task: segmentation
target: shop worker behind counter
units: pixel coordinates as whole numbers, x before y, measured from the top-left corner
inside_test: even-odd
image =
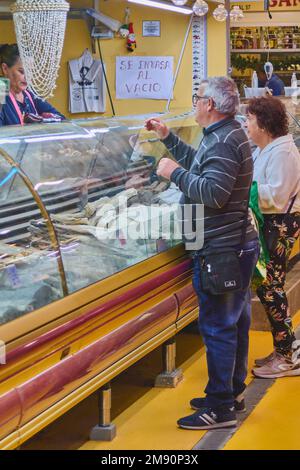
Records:
[[[209,379],[205,390],[206,396],[202,398],[195,398],[189,403],[196,412],[178,420],[178,426],[187,429],[207,429],[234,426],[236,422],[236,411],[244,411],[244,399],[245,381],[247,370],[251,301],[249,285],[259,252],[257,233],[252,224],[248,209],[248,195],[252,179],[253,165],[250,147],[246,134],[234,117],[239,105],[238,91],[234,82],[227,77],[213,77],[201,82],[198,92],[193,98],[196,122],[205,128],[203,132],[204,136],[197,150],[187,145],[171,132],[164,123],[157,118],[148,119],[145,125],[148,130],[154,130],[178,162],[165,157],[159,163],[157,174],[174,182],[183,193],[180,201],[184,204],[204,204],[204,244],[202,249],[194,253],[194,267],[193,284],[199,299],[199,328],[205,343]],[[200,263],[205,253],[224,252],[231,248],[242,254],[239,259],[242,277],[242,288],[219,295],[209,293],[200,282]],[[241,249],[243,234],[245,238]]]
[[[258,86],[261,87],[268,87],[271,91],[272,89],[272,94],[273,96],[277,96],[284,95],[284,83],[279,77],[279,76],[273,73],[270,79],[267,78],[264,68],[264,64],[258,64],[257,68],[256,69],[258,77]]]
[[[7,45],[0,46],[0,74],[10,80],[10,95],[6,97],[6,101],[3,105],[0,114],[0,126],[13,125],[37,122],[44,120],[51,120],[58,121],[66,118],[47,102],[37,97],[31,92],[27,90],[27,84],[17,44]]]

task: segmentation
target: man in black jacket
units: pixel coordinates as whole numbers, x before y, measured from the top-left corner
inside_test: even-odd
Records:
[[[204,205],[204,245],[193,253],[194,263],[194,271],[193,284],[199,299],[199,327],[206,346],[206,350],[209,380],[205,391],[206,397],[191,399],[191,408],[198,410],[193,414],[178,420],[178,426],[188,429],[207,429],[234,426],[236,422],[236,411],[244,411],[245,407],[243,393],[246,387],[244,383],[247,373],[248,347],[248,337],[250,325],[251,298],[249,285],[259,252],[257,234],[248,211],[248,198],[253,172],[253,163],[248,139],[240,124],[234,119],[239,103],[238,91],[233,81],[226,77],[213,77],[207,80],[202,81],[197,94],[193,96],[196,123],[204,127],[202,140],[197,150],[187,145],[174,135],[160,119],[154,118],[146,120],[146,129],[155,131],[177,161],[165,157],[159,163],[157,174],[174,182],[182,192],[181,204]],[[213,295],[203,288],[200,282],[200,272],[203,253],[221,252],[230,248],[236,249],[240,254],[239,260],[242,277],[242,289],[220,295]],[[196,228],[199,220],[194,220]]]

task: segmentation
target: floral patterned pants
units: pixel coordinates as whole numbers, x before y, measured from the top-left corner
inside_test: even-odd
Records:
[[[286,295],[284,288],[286,276],[288,260],[293,246],[300,233],[300,212],[292,214],[287,223],[283,222],[284,214],[265,215],[265,219],[268,217],[279,229],[280,235],[275,250],[270,253],[270,260],[267,266],[267,278],[257,290],[257,294],[264,307],[271,325],[274,345],[275,349],[282,354],[288,355],[291,351],[291,346],[295,338]]]

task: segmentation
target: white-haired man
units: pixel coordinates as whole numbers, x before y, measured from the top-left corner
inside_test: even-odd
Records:
[[[202,248],[193,253],[194,265],[193,284],[199,300],[199,328],[205,343],[209,380],[205,390],[206,396],[202,398],[195,398],[189,403],[196,412],[178,420],[178,426],[187,429],[207,429],[234,426],[236,422],[236,411],[244,411],[245,407],[243,395],[247,370],[251,302],[249,285],[259,252],[257,234],[248,215],[248,205],[249,189],[252,181],[253,165],[249,143],[245,132],[234,118],[239,105],[239,98],[236,86],[232,80],[226,77],[213,77],[201,82],[198,92],[193,98],[196,122],[204,127],[203,138],[197,151],[175,136],[159,118],[147,119],[145,126],[148,130],[154,130],[177,161],[164,158],[159,163],[157,174],[174,182],[182,192],[182,204],[204,204],[204,243]],[[216,294],[204,287],[200,279],[202,269],[210,270],[210,265],[204,265],[206,255],[219,253],[220,259],[231,250],[238,254],[238,266],[241,272],[241,289]]]

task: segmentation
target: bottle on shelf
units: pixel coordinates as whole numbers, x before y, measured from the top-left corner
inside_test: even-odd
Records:
[[[245,37],[245,49],[253,49],[253,34],[252,30],[247,28],[246,30]]]
[[[284,32],[283,34],[282,30],[278,30],[277,33],[277,48],[279,49],[283,49],[284,47]]]
[[[243,49],[243,40],[242,36],[240,32],[238,32],[235,38],[235,42],[234,47],[236,49]]]
[[[253,71],[252,75],[251,84],[252,88],[258,88],[258,79],[257,72],[255,71]]]
[[[274,38],[274,34],[272,29],[268,28],[268,34],[267,32],[268,38],[268,48],[273,49],[274,49],[275,45]]]
[[[293,88],[297,88],[297,77],[295,72],[292,73],[291,82],[291,87]]]
[[[252,41],[253,49],[258,49],[258,36],[256,28],[253,30],[252,37]]]
[[[262,29],[263,33],[262,31],[261,42],[261,47],[262,49],[266,49],[270,47],[269,46],[268,36],[267,32]]]
[[[289,44],[290,37],[289,39],[289,34],[286,34],[284,37],[283,44],[284,42],[284,48],[288,48],[290,47]]]
[[[293,33],[292,38],[292,48],[295,49],[297,48],[297,35]]]

